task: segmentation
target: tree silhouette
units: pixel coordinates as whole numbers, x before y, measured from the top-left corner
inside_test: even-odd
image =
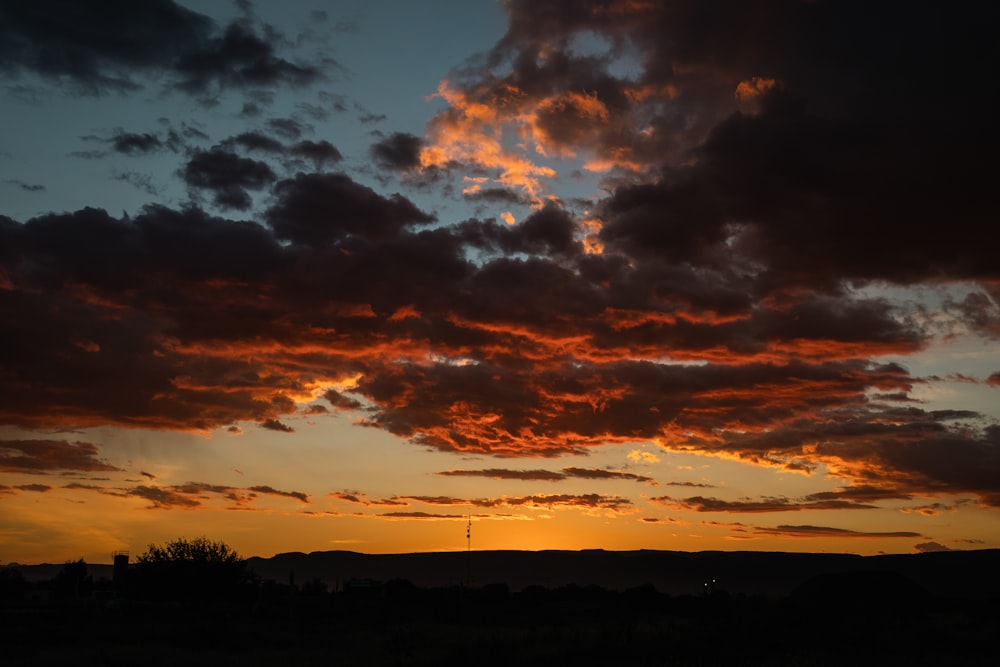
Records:
[[[87,575],[87,565],[82,557],[76,561],[67,561],[62,568],[52,580],[52,593],[57,598],[72,598],[89,595],[93,587],[92,578]]]
[[[178,538],[161,546],[150,544],[147,551],[137,557],[135,591],[139,596],[195,602],[214,600],[236,600],[245,592],[251,579],[246,569],[245,560],[232,548],[223,542],[210,540],[205,537],[192,539]]]

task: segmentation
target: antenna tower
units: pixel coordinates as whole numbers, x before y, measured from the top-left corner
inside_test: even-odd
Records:
[[[471,514],[469,514],[467,522],[467,581],[470,586],[472,584],[471,563]]]

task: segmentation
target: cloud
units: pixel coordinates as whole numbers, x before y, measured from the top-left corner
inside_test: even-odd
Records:
[[[305,140],[297,143],[290,147],[290,152],[292,155],[308,159],[312,162],[316,169],[320,169],[329,163],[335,163],[341,161],[343,157],[339,150],[326,140],[315,141]]]
[[[441,471],[435,474],[447,476],[483,477],[492,479],[503,480],[544,481],[559,481],[566,478],[565,473],[541,469],[527,470],[519,470],[492,468],[477,470],[455,470]]]
[[[17,491],[22,491],[42,493],[50,491],[53,487],[43,484],[24,484],[11,486],[0,484],[0,494],[9,495],[17,495]]]
[[[110,139],[112,151],[130,156],[142,155],[158,151],[164,148],[165,144],[160,138],[153,134],[149,133],[132,133],[119,130]]]
[[[590,468],[567,467],[563,469],[564,473],[569,477],[597,480],[599,479],[606,480],[612,479],[617,480],[625,480],[650,483],[656,484],[652,477],[650,477],[627,472]]]
[[[197,151],[190,157],[183,170],[182,175],[185,182],[189,187],[209,190],[214,194],[213,201],[218,206],[229,209],[248,210],[253,203],[247,190],[259,190],[276,180],[277,176],[266,163],[237,155],[219,148],[214,148],[207,151]]]
[[[618,496],[608,496],[592,493],[590,494],[538,494],[526,496],[505,496],[498,498],[486,498],[470,499],[442,496],[404,496],[400,498],[426,504],[450,506],[455,505],[466,505],[495,508],[502,507],[531,507],[538,508],[575,507],[595,509],[606,509],[614,511],[623,511],[633,504],[630,499]]]
[[[32,184],[16,179],[6,179],[2,182],[16,187],[25,192],[44,192],[48,189],[44,185],[38,184]]]
[[[238,147],[248,151],[258,151],[268,153],[283,153],[286,149],[285,145],[281,142],[266,134],[256,131],[248,131],[229,137],[221,142],[219,146],[230,151],[233,147]]]
[[[368,506],[406,506],[409,504],[403,500],[391,499],[372,500],[364,493],[353,491],[341,491],[339,492],[333,492],[327,495],[332,498],[343,501]]]
[[[482,477],[500,480],[544,481],[560,481],[569,478],[578,478],[596,480],[624,480],[644,482],[650,483],[654,481],[651,477],[625,472],[591,468],[566,467],[560,472],[541,469],[525,470],[500,469],[496,468],[476,470],[457,470],[441,471],[436,474],[447,476],[461,476]]]
[[[66,470],[94,472],[101,471],[119,471],[119,468],[98,459],[99,447],[92,443],[78,441],[70,442],[54,440],[0,440],[0,469],[9,472],[38,472]]]
[[[757,513],[815,510],[876,509],[875,505],[865,504],[844,500],[814,500],[810,499],[795,501],[785,498],[767,498],[757,501],[727,501],[712,497],[697,496],[684,499],[675,499],[668,496],[661,496],[650,499],[672,509],[702,512]]]
[[[781,525],[773,528],[755,527],[752,531],[757,534],[801,538],[808,538],[825,537],[875,539],[890,538],[919,538],[923,536],[918,533],[907,531],[875,532],[868,532],[837,528],[807,525],[792,526],[788,525]]]
[[[151,502],[150,508],[161,509],[169,509],[176,508],[193,509],[201,506],[201,502],[183,493],[178,492],[169,488],[145,486],[140,485],[127,491],[127,495],[142,498]]]
[[[227,86],[243,88],[259,127],[215,143],[194,127],[168,124],[157,133],[117,130],[98,140],[117,157],[175,151],[184,158],[178,175],[195,195],[249,219],[211,215],[197,200],[179,209],[153,204],[120,219],[96,207],[0,222],[0,343],[7,358],[0,380],[0,421],[28,429],[107,426],[204,431],[250,421],[279,432],[319,391],[330,408],[357,412],[358,422],[445,452],[531,458],[576,455],[610,444],[656,443],[662,452],[696,453],[797,472],[829,471],[849,486],[804,498],[727,501],[701,496],[666,501],[697,511],[775,511],[870,507],[882,500],[972,493],[983,506],[1000,507],[1000,431],[974,411],[938,411],[916,400],[932,379],[913,376],[904,361],[937,342],[925,308],[878,294],[906,286],[963,287],[969,294],[944,307],[976,336],[995,337],[999,265],[982,232],[993,219],[993,185],[983,167],[996,153],[995,118],[983,95],[996,42],[974,12],[906,13],[854,3],[724,4],[721,9],[698,3],[542,3],[511,0],[507,34],[475,65],[457,71],[437,91],[442,104],[423,138],[404,133],[381,135],[368,151],[379,169],[429,174],[476,204],[533,205],[510,223],[426,211],[402,194],[381,193],[327,166],[346,162],[332,143],[304,140],[322,110],[296,106],[293,117],[267,117],[276,84],[316,81],[316,66],[288,61],[280,34],[246,19],[227,27],[165,1],[135,4],[110,15],[47,2],[5,4],[0,67],[12,75],[41,76],[98,91],[129,90],[157,79],[202,97]],[[643,475],[581,467],[546,472],[528,466],[442,472],[514,479],[534,476],[651,480]],[[565,162],[605,177],[587,201],[554,198]],[[925,36],[971,29],[954,48],[927,51]],[[330,93],[324,107],[350,111],[350,103]],[[634,450],[628,460],[654,464],[656,454]],[[4,459],[39,463],[36,449]],[[126,181],[155,190],[134,171]],[[268,208],[254,212],[252,191]]]
[[[268,495],[292,498],[307,504],[309,503],[309,499],[308,495],[302,492],[292,491],[282,491],[266,485],[261,485],[257,486],[252,486],[247,488],[248,491]]]
[[[938,552],[953,551],[950,548],[937,542],[931,541],[929,542],[921,543],[914,546],[914,550],[924,553]]]
[[[0,68],[10,75],[32,73],[57,82],[69,82],[78,90],[91,94],[113,91],[126,92],[141,88],[146,81],[164,78],[179,89],[199,95],[227,88],[261,87],[282,84],[305,86],[323,78],[320,69],[315,64],[291,62],[277,54],[273,45],[281,42],[278,31],[267,25],[260,31],[248,22],[237,22],[221,28],[207,17],[166,0],[153,0],[141,3],[117,3],[113,11],[98,2],[84,1],[68,4],[52,0],[30,2],[15,0],[5,3],[0,12],[4,47],[0,54]]]
[[[446,520],[452,520],[459,519],[464,520],[468,518],[466,515],[431,513],[416,511],[414,512],[389,512],[378,515],[381,517],[393,519],[409,519]]]
[[[424,141],[418,136],[406,133],[396,132],[373,144],[370,148],[370,155],[380,168],[399,171],[406,171],[420,165],[420,151]]]
[[[275,419],[266,419],[258,425],[262,428],[269,430],[288,433],[295,432],[295,429]]]
[[[278,238],[309,246],[320,247],[354,236],[374,240],[378,240],[396,236],[407,226],[433,222],[433,217],[419,210],[412,202],[398,194],[388,198],[382,197],[369,188],[357,183],[345,174],[299,174],[295,178],[279,182],[275,188],[280,201],[267,212],[267,221]]]
[[[204,509],[213,497],[219,497],[230,503],[229,509],[254,509],[252,503],[260,495],[290,498],[305,504],[309,504],[309,495],[303,492],[279,490],[269,485],[259,485],[248,487],[237,487],[199,482],[188,482],[183,484],[165,485],[138,485],[130,487],[117,487],[75,483],[64,485],[64,489],[93,491],[105,495],[125,498],[132,497],[141,498],[150,502],[149,509]]]

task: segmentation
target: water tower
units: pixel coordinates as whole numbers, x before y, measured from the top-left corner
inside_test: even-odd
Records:
[[[120,595],[125,592],[127,584],[129,560],[129,551],[116,551],[112,553],[113,559],[113,588],[116,594]]]

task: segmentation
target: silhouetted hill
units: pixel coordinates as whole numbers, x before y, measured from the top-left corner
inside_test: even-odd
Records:
[[[707,581],[715,580],[715,590],[735,593],[786,596],[811,579],[825,575],[852,573],[877,573],[875,577],[899,575],[931,595],[980,599],[1000,597],[1000,550],[959,551],[879,556],[768,552],[727,552],[617,551],[587,550],[583,551],[484,551],[443,553],[367,554],[345,551],[279,554],[271,558],[250,558],[247,565],[261,577],[287,583],[291,574],[297,583],[318,579],[335,589],[349,579],[406,579],[421,587],[450,586],[466,581],[470,570],[474,586],[504,582],[513,592],[535,585],[551,588],[569,584],[594,585],[616,591],[651,584],[660,592],[672,595],[701,594]]]
[[[611,551],[595,550],[573,551],[545,551],[484,551],[440,553],[366,554],[348,551],[298,552],[279,554],[271,558],[251,557],[246,563],[261,579],[287,583],[291,574],[298,585],[318,578],[333,590],[351,579],[408,580],[420,587],[449,586],[467,582],[470,570],[474,586],[504,582],[512,592],[531,586],[554,588],[570,584],[599,586],[611,590],[623,590],[651,583],[659,592],[671,595],[702,594],[706,583],[716,579],[715,590],[735,593],[786,596],[817,576],[872,572],[876,577],[899,575],[929,594],[946,597],[979,599],[1000,598],[1000,549],[869,556],[858,555],[743,551],[739,552]],[[53,579],[63,564],[15,565],[28,582]],[[88,564],[88,574],[95,579],[112,578],[112,565]],[[850,581],[873,581],[855,578]]]

